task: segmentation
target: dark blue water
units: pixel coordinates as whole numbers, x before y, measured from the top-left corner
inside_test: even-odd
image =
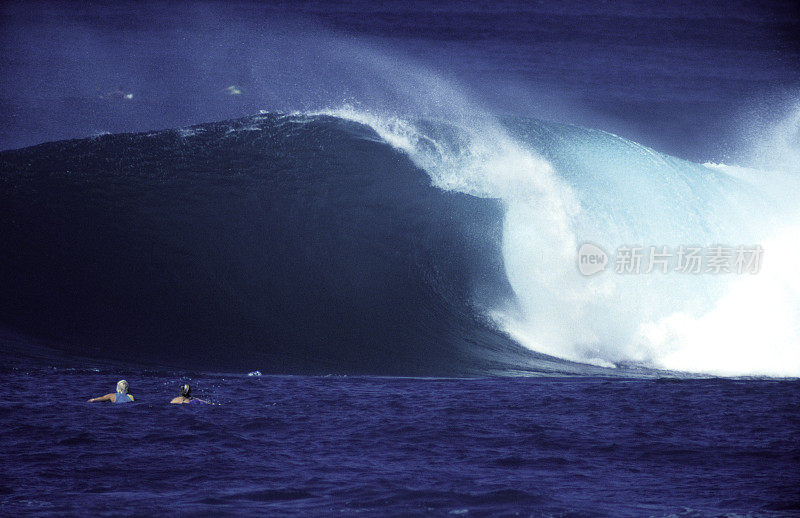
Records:
[[[102,366],[70,368],[42,360],[16,360],[0,370],[0,514],[73,515],[331,515],[402,516],[411,515],[636,516],[796,516],[800,511],[800,395],[796,381],[737,380],[628,380],[593,378],[406,379],[402,378],[209,375]],[[108,393],[121,376],[128,380],[137,403],[124,406],[85,403],[88,397]],[[169,406],[181,382],[190,382],[196,395],[213,401],[216,406]]]

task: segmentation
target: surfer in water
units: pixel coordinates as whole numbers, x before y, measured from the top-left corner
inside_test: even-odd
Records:
[[[102,396],[93,398],[88,400],[90,402],[104,402],[109,401],[113,403],[128,403],[134,401],[134,397],[128,393],[129,389],[129,383],[125,380],[120,380],[116,386],[116,393],[112,393]]]
[[[180,395],[171,400],[170,404],[209,404],[208,402],[191,396],[191,387],[187,384],[183,384],[180,388]]]

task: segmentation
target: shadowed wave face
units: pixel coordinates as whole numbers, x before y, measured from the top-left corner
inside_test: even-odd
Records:
[[[51,143],[0,154],[0,189],[5,208],[0,213],[3,250],[0,259],[2,326],[52,341],[71,353],[184,367],[293,373],[368,373],[398,375],[464,375],[521,365],[534,357],[490,326],[477,308],[512,296],[504,276],[500,248],[503,212],[499,202],[434,188],[429,177],[365,126],[333,118],[266,115],[182,130]]]

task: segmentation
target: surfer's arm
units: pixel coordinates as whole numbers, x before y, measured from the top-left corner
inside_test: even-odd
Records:
[[[171,404],[181,404],[185,401],[183,401],[183,397],[179,396],[177,397],[170,401]]]
[[[106,395],[94,398],[88,400],[88,402],[96,402],[109,401],[113,401],[115,396],[115,394],[106,394]]]

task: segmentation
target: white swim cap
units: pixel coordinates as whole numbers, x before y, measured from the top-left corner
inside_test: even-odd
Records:
[[[123,379],[118,382],[116,386],[116,392],[119,393],[123,394],[127,394],[127,393],[129,389],[129,385],[127,381]]]

